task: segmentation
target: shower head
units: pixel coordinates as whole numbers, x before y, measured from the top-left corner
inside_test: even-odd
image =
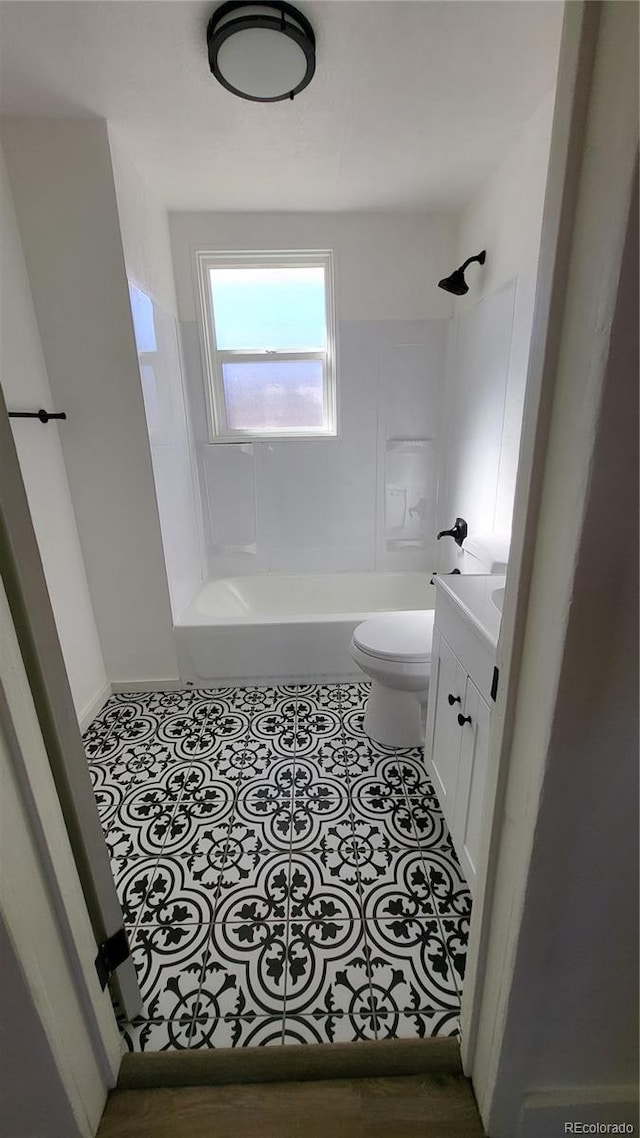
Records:
[[[486,251],[482,251],[478,255],[468,258],[461,267],[457,269],[449,276],[439,281],[437,286],[444,290],[457,296],[464,295],[470,290],[465,280],[464,273],[469,264],[476,262],[484,265],[486,258]]]
[[[459,296],[466,294],[469,290],[465,280],[463,270],[460,268],[453,272],[450,276],[439,281],[437,286],[454,295]]]

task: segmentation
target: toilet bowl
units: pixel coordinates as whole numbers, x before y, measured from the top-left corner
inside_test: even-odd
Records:
[[[429,683],[434,610],[393,612],[374,617],[360,624],[354,631],[351,643],[351,656],[365,674],[371,678],[372,684],[365,711],[364,730],[374,741],[390,747],[410,747],[421,746],[424,740],[425,717]]]

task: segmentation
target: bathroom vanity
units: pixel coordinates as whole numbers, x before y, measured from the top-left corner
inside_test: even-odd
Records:
[[[483,803],[487,771],[490,715],[495,696],[494,673],[505,580],[504,576],[461,576],[435,577],[436,598],[425,750],[426,762],[462,868],[472,893],[475,885]]]

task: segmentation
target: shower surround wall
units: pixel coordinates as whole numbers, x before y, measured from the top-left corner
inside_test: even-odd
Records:
[[[109,137],[125,265],[130,288],[137,301],[132,307],[140,373],[172,614],[174,621],[188,604],[203,578],[202,530],[194,449],[183,381],[180,342],[167,213],[120,141],[116,131],[110,127]]]
[[[443,429],[443,455],[438,494],[438,529],[448,528],[457,515],[463,516],[474,533],[510,532],[516,480],[532,323],[554,100],[553,90],[540,104],[497,170],[483,183],[459,219],[455,266],[482,249],[488,250],[485,266],[472,265],[466,274],[470,293],[454,300],[455,319],[450,322]],[[442,541],[439,552],[439,570],[448,571],[460,557],[452,543]]]
[[[447,328],[453,302],[434,284],[449,268],[455,250],[454,223],[447,217],[383,214],[255,214],[179,213],[169,215],[185,373],[197,454],[208,577],[275,572],[391,571],[433,568],[434,549],[436,468]],[[337,340],[339,435],[336,439],[287,440],[238,444],[211,444],[207,437],[201,348],[196,316],[198,302],[194,260],[196,250],[286,250],[333,249]],[[427,440],[420,460],[427,481],[423,540],[412,544],[388,540],[387,521],[388,484],[394,473],[388,457],[396,440]]]

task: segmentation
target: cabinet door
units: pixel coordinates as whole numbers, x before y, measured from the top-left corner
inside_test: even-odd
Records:
[[[461,665],[445,640],[439,635],[437,645],[435,688],[430,693],[430,705],[432,699],[433,729],[431,748],[427,758],[427,763],[444,816],[451,829],[453,821],[460,753],[461,731],[457,721],[457,716],[463,705],[466,675]]]
[[[475,884],[481,832],[481,823],[488,759],[489,728],[490,710],[471,680],[467,677],[463,716],[470,719],[460,729],[461,743],[454,811],[451,826],[452,837],[466,878],[472,892]]]

